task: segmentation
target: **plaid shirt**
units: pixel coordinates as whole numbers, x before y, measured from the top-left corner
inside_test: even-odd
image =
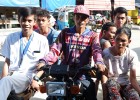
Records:
[[[98,34],[88,29],[87,29],[81,34],[76,33],[76,28],[75,26],[71,28],[67,28],[63,30],[62,31],[59,35],[57,39],[56,43],[54,43],[48,55],[42,59],[39,60],[43,61],[42,60],[46,62],[48,64],[52,64],[57,61],[58,58],[61,52],[63,52],[63,56],[62,63],[65,64],[72,65],[83,66],[91,63],[91,57],[93,56],[94,61],[97,65],[98,63],[105,64],[103,63],[102,54],[101,56],[102,51],[99,43]],[[76,58],[77,62],[75,63],[74,61]]]

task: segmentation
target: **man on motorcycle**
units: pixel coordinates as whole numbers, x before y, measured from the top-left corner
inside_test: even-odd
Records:
[[[39,60],[39,63],[37,67],[39,68],[46,64],[54,64],[57,60],[60,54],[63,52],[63,55],[62,64],[66,64],[70,66],[71,68],[75,68],[75,70],[78,68],[91,63],[91,60],[92,56],[93,56],[95,64],[96,64],[99,70],[103,72],[105,71],[105,67],[103,61],[101,53],[102,53],[102,49],[101,49],[98,37],[98,34],[86,28],[86,26],[89,20],[89,11],[86,7],[82,5],[79,5],[75,7],[74,14],[74,18],[75,26],[68,28],[63,29],[59,35],[56,42],[55,42],[51,48],[50,52],[43,58]],[[97,100],[95,92],[95,84],[91,78],[86,76],[85,79],[86,80],[87,80],[89,84],[86,86],[85,87],[84,94],[85,100]],[[39,88],[39,87],[36,81],[34,79],[32,83],[33,88]],[[36,74],[36,78],[37,76],[38,78],[41,76],[43,72],[41,71]]]

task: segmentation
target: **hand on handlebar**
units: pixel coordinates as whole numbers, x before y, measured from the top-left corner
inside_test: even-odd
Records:
[[[44,73],[43,70],[40,69],[46,64],[44,63],[40,63],[36,65],[36,72],[37,70],[36,76],[41,77],[42,74]],[[32,88],[36,91],[39,91],[39,85],[37,81],[33,79],[32,78],[32,83],[31,84]]]
[[[32,81],[31,86],[35,91],[39,91],[39,85],[37,81],[33,80]]]

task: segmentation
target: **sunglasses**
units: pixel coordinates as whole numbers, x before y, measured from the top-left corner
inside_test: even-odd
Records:
[[[84,19],[85,19],[89,17],[90,16],[88,16],[84,14],[75,14],[77,19],[81,19],[79,18]]]

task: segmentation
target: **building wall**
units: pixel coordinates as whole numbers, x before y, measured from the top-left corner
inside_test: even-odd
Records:
[[[139,8],[137,6],[135,10],[129,10],[128,12],[128,16],[131,16],[132,20],[133,18],[133,23],[138,24],[140,24],[140,19]]]

